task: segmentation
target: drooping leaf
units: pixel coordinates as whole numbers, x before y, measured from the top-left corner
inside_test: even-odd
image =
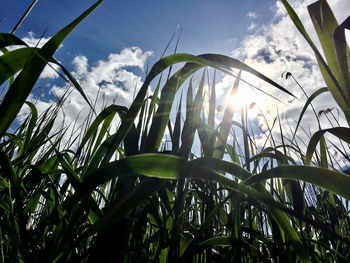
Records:
[[[301,121],[303,117],[306,110],[313,100],[320,95],[325,92],[329,91],[327,87],[323,87],[314,92],[308,99],[304,105],[299,117],[293,136],[292,141],[294,140],[295,136]]]
[[[301,21],[298,16],[290,5],[287,0],[281,0],[294,24],[313,50],[316,56],[321,72],[326,83],[328,88],[339,105],[344,112],[348,122],[350,122],[350,107],[344,91],[344,89],[336,78],[330,67],[329,67],[321,54],[318,50],[316,46],[311,39],[305,29]],[[323,0],[316,2],[310,6],[309,11],[311,17],[314,24],[315,28],[318,33],[321,33],[321,28],[323,28],[323,20],[327,25],[329,19],[330,27],[334,26],[334,21],[332,18],[333,13],[329,16],[322,13],[323,9],[319,7],[328,6],[326,13],[330,11],[328,4]],[[331,34],[330,38],[333,38],[333,31]],[[332,56],[329,53],[328,56]]]
[[[331,128],[317,131],[311,138],[309,143],[307,149],[305,160],[305,165],[310,165],[313,154],[318,143],[322,137],[326,132],[330,133],[342,140],[343,140],[348,143],[350,143],[350,128],[344,127],[334,127],[336,128]]]
[[[38,49],[36,48],[27,47],[23,48],[20,48],[6,53],[1,56],[0,57],[0,84],[4,83],[6,80],[13,76],[22,69],[27,61],[32,57],[34,53],[38,51]]]
[[[12,34],[6,33],[0,33],[0,49],[1,49],[8,46],[15,45],[22,45],[27,46],[25,42],[20,39]]]
[[[15,118],[22,106],[48,62],[50,60],[54,53],[63,41],[74,28],[98,6],[103,0],[99,0],[80,16],[67,26],[56,34],[40,49],[35,52],[26,62],[22,70],[8,90],[0,106],[0,136],[2,136]],[[8,52],[2,56],[8,55]]]
[[[276,178],[282,178],[296,180],[300,180],[314,184],[319,186],[343,197],[350,200],[350,194],[349,190],[350,184],[350,177],[347,175],[336,171],[332,171],[324,168],[315,167],[299,166],[281,166],[263,172],[259,174],[252,176],[245,181],[245,184],[250,185],[267,179]]]

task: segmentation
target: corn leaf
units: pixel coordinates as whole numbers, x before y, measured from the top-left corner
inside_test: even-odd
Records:
[[[300,180],[314,184],[319,186],[343,197],[349,200],[350,198],[350,178],[348,175],[335,171],[331,171],[327,169],[323,168],[316,167],[298,166],[281,166],[263,172],[259,174],[254,175],[247,179],[244,183],[247,185],[253,184],[267,179],[276,178],[280,178],[296,180]]]

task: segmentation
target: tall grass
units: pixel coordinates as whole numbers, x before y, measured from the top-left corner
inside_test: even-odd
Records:
[[[129,108],[113,104],[104,109],[82,129],[85,133],[80,137],[71,137],[70,142],[78,143],[78,149],[62,146],[66,133],[53,130],[57,114],[63,105],[59,103],[40,114],[32,103],[25,101],[41,72],[48,62],[59,63],[51,57],[61,42],[101,1],[99,1],[68,26],[58,33],[40,49],[27,47],[23,42],[12,34],[0,33],[0,42],[3,54],[0,59],[2,85],[8,87],[0,107],[0,221],[0,257],[2,262],[266,262],[292,262],[301,261],[324,262],[348,262],[350,257],[350,219],[349,214],[350,178],[338,163],[340,158],[329,153],[330,142],[323,136],[328,132],[341,139],[341,146],[334,145],[345,163],[349,165],[349,128],[335,125],[330,129],[320,130],[311,136],[306,150],[298,143],[296,130],[313,99],[325,90],[318,91],[310,96],[295,127],[283,127],[279,115],[272,124],[266,121],[268,133],[263,147],[257,145],[251,127],[248,107],[241,109],[240,121],[233,121],[233,110],[225,105],[221,119],[217,122],[217,109],[215,80],[217,71],[232,75],[232,68],[240,70],[232,89],[233,94],[239,86],[241,71],[248,71],[288,94],[283,87],[238,60],[217,54],[192,55],[176,54],[163,58],[152,67],[134,100]],[[31,113],[12,131],[8,129],[24,103],[29,107]],[[60,65],[65,76],[86,99],[82,86]],[[338,93],[329,88],[347,117],[347,107],[342,101],[342,92]],[[303,33],[300,21],[287,2],[283,1],[294,22]],[[116,132],[112,134],[109,128],[117,114],[121,122]],[[168,77],[166,81],[161,81],[173,65],[180,65],[180,69]],[[158,84],[152,96],[147,98],[147,88],[152,81]],[[9,45],[25,45],[22,49],[7,51]],[[184,98],[175,105],[175,95],[181,91]],[[192,77],[195,72],[201,75],[199,83],[194,83]],[[321,62],[327,75],[334,70]],[[171,144],[164,141],[166,132],[170,134]],[[173,125],[169,118],[173,109],[175,118]],[[205,92],[205,83],[209,83],[209,97]],[[272,132],[276,127],[279,131],[278,139]],[[203,104],[208,103],[208,111],[204,111]],[[333,74],[332,81],[342,75]],[[13,92],[22,92],[20,96],[13,96]],[[212,76],[207,68],[214,68]],[[200,151],[194,151],[198,144]]]

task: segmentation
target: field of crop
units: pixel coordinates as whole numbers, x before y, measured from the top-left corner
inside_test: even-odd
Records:
[[[323,49],[323,57],[312,41],[298,17],[286,0],[282,1],[291,19],[314,51],[327,87],[318,90],[309,96],[298,121],[291,130],[283,125],[278,115],[272,124],[266,121],[267,131],[264,147],[258,146],[252,133],[248,106],[241,109],[240,121],[233,121],[233,109],[225,104],[217,122],[220,106],[216,100],[216,75],[219,71],[237,78],[231,92],[233,96],[240,84],[241,71],[249,72],[282,91],[287,96],[294,96],[278,84],[239,60],[219,54],[194,55],[177,53],[163,58],[151,67],[142,85],[129,108],[118,105],[118,100],[96,113],[93,106],[84,92],[84,86],[72,76],[66,68],[53,58],[55,51],[76,26],[98,7],[100,0],[70,24],[57,33],[42,48],[30,47],[14,34],[22,19],[10,33],[0,33],[0,81],[1,85],[0,126],[0,262],[350,262],[350,171],[350,128],[340,126],[335,115],[330,121],[332,128],[321,129],[318,113],[314,110],[318,131],[311,135],[304,148],[295,136],[305,112],[313,110],[313,99],[325,92],[330,92],[339,106],[339,110],[350,126],[350,51],[345,39],[345,29],[350,29],[350,17],[339,25],[326,1],[321,0],[309,6],[309,12]],[[39,113],[35,105],[27,100],[44,68],[50,62],[59,66],[62,77],[71,83],[91,107],[89,117],[77,136],[67,134],[65,129],[53,130],[58,112],[62,110],[62,101],[69,99],[69,91],[43,113]],[[29,107],[30,113],[19,121],[15,118],[23,106]],[[152,95],[147,95],[151,81],[156,87]],[[115,132],[110,125],[117,120],[121,120]],[[329,135],[335,136],[337,143],[327,140]],[[192,79],[195,73],[201,76],[197,82]],[[175,100],[177,93],[181,93],[181,100]],[[209,84],[209,95],[203,88]],[[273,130],[279,130],[278,138],[274,135]],[[336,149],[337,155],[331,153],[330,148]],[[288,72],[286,77],[295,78]],[[17,49],[8,48],[20,45]],[[265,119],[264,112],[259,113]]]

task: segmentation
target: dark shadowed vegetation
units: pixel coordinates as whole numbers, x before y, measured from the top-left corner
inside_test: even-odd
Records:
[[[242,109],[239,121],[233,121],[233,110],[226,105],[219,114],[216,98],[215,80],[217,72],[234,75],[236,80],[232,89],[233,95],[239,86],[241,70],[249,72],[285,93],[287,99],[293,95],[275,82],[236,59],[216,54],[191,55],[187,54],[174,54],[159,60],[149,71],[131,106],[108,105],[101,113],[95,113],[83,87],[52,56],[68,34],[103,1],[99,1],[74,21],[55,35],[41,48],[29,47],[15,35],[16,26],[12,33],[0,33],[0,80],[3,93],[0,112],[0,262],[297,262],[348,262],[350,258],[350,229],[349,202],[350,198],[349,155],[350,127],[341,127],[332,119],[333,127],[311,135],[306,148],[298,142],[297,135],[304,112],[311,109],[313,99],[324,92],[331,92],[349,125],[350,119],[350,77],[349,70],[350,52],[345,40],[344,30],[350,28],[350,17],[339,26],[326,1],[321,0],[309,6],[309,12],[323,49],[324,57],[318,51],[294,11],[286,1],[282,0],[293,22],[314,51],[327,86],[317,91],[309,97],[291,134],[289,128],[283,126],[279,116],[271,123],[267,123],[266,141],[263,147],[257,144],[250,123],[248,106]],[[44,112],[39,114],[34,104],[26,100],[44,68],[49,62],[59,64],[61,75],[77,89],[90,106],[92,118],[87,121],[81,136],[68,136],[65,129],[55,130],[55,119],[69,93]],[[30,108],[30,113],[20,122],[14,120],[22,107]],[[110,129],[111,122],[121,121],[116,131]],[[151,96],[146,95],[151,81],[155,89]],[[339,141],[335,144],[327,139],[331,134]],[[177,93],[182,93],[181,101],[174,100]],[[201,78],[196,83],[192,78],[195,73]],[[274,128],[280,132],[278,138],[273,135]],[[330,148],[335,148],[338,154],[331,154]],[[18,49],[7,48],[14,45],[21,45]],[[179,69],[172,73],[172,65]],[[240,70],[237,76],[232,69]]]

